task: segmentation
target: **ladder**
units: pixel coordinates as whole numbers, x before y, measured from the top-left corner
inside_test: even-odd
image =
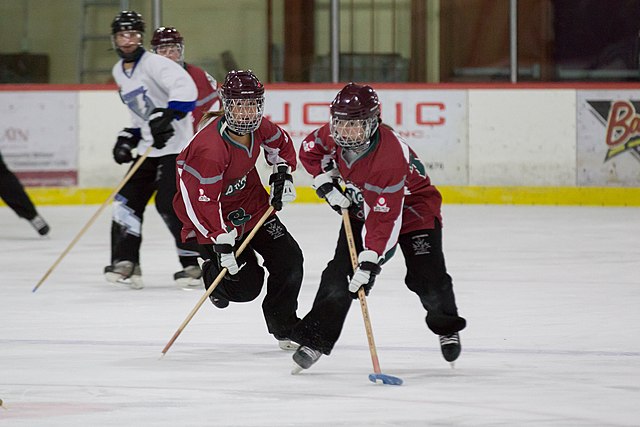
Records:
[[[111,34],[110,25],[112,20],[120,11],[129,9],[129,0],[82,0],[82,14],[80,22],[80,40],[78,52],[77,83],[104,83],[110,80],[112,66],[116,59],[111,51]]]

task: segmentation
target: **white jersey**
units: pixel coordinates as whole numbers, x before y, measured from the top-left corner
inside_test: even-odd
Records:
[[[149,117],[155,108],[175,108],[184,111],[191,111],[195,105],[197,97],[197,88],[191,77],[184,68],[168,58],[149,52],[145,51],[132,69],[124,71],[122,59],[114,65],[112,72],[115,81],[119,88],[119,93],[122,100],[129,108],[132,120],[132,127],[140,129],[142,138],[138,145],[138,152],[142,154],[154,142],[148,123]],[[182,119],[171,122],[175,131],[174,135],[161,150],[153,148],[148,157],[158,157],[170,154],[179,154],[193,136],[192,117],[190,112]]]

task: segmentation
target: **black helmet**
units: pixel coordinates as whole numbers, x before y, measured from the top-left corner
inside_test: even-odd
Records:
[[[112,46],[119,56],[126,62],[134,62],[138,60],[144,52],[144,49],[142,45],[142,37],[139,38],[138,46],[135,51],[128,53],[123,52],[116,42],[116,34],[119,32],[124,32],[128,31],[133,32],[138,32],[141,36],[144,32],[145,24],[140,14],[134,11],[121,11],[113,20],[111,25],[112,33],[111,37],[112,41]]]
[[[145,23],[141,15],[134,11],[121,11],[113,20],[111,24],[111,34],[113,35],[121,31],[138,31],[144,34],[145,28]]]

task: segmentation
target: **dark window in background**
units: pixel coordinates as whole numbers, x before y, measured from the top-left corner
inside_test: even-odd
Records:
[[[627,81],[640,79],[638,68],[640,17],[640,0],[518,0],[518,81]],[[510,0],[447,0],[441,2],[441,66],[441,81],[510,81],[510,31],[509,22]]]
[[[554,16],[553,24],[555,37],[554,44],[554,60],[556,64],[557,78],[561,80],[569,79],[608,80],[638,80],[638,32],[640,28],[640,0],[557,0],[553,2]]]

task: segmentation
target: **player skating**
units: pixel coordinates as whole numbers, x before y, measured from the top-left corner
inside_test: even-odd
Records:
[[[416,155],[391,128],[381,123],[378,96],[371,87],[350,83],[339,92],[330,107],[331,122],[315,130],[304,139],[300,151],[300,162],[314,178],[314,189],[336,210],[350,208],[354,238],[358,252],[358,268],[353,272],[344,227],[340,231],[334,256],[322,273],[320,285],[311,310],[295,327],[289,337],[301,345],[293,356],[295,364],[294,373],[308,368],[319,359],[322,354],[329,355],[338,339],[352,301],[362,286],[368,294],[384,262],[389,259],[397,245],[402,249],[407,269],[405,285],[418,296],[427,313],[426,324],[439,338],[443,357],[450,362],[455,361],[461,352],[459,332],[466,324],[465,319],[458,316],[451,279],[447,272],[442,250],[441,219],[441,196],[437,189],[432,185],[424,167]],[[346,182],[346,193],[338,184],[339,180]]]
[[[303,255],[297,243],[276,214],[272,215],[257,232],[244,252],[236,259],[233,254],[271,205],[279,211],[286,202],[294,201],[295,195],[291,173],[296,166],[296,153],[289,135],[281,128],[263,116],[264,106],[264,86],[251,71],[231,71],[227,75],[220,91],[224,111],[206,114],[204,118],[207,122],[178,157],[178,192],[173,205],[183,224],[183,237],[185,241],[198,241],[208,254],[208,259],[202,266],[204,285],[208,289],[224,267],[229,272],[209,297],[217,308],[226,308],[230,302],[246,302],[254,300],[260,294],[264,281],[264,268],[268,271],[267,290],[262,307],[268,330],[276,338],[283,349],[296,349],[296,345],[289,341],[290,330],[299,319],[296,314],[298,297],[303,275]],[[274,174],[270,175],[271,195],[266,192],[256,169],[256,163],[262,151]],[[263,267],[259,264],[256,253],[264,259]]]
[[[145,24],[141,15],[133,11],[122,11],[111,23],[113,45],[121,60],[116,63],[112,72],[122,100],[130,110],[132,126],[121,131],[113,150],[114,160],[120,164],[132,162],[134,158],[134,149],[141,153],[152,147],[151,153],[115,197],[111,235],[111,264],[104,268],[105,276],[111,283],[129,279],[132,287],[138,289],[143,287],[140,266],[140,249],[142,238],[142,224],[145,207],[155,192],[156,209],[174,237],[182,270],[173,275],[178,285],[199,286],[201,274],[197,261],[198,253],[196,245],[183,243],[180,238],[181,224],[172,207],[172,201],[176,191],[175,162],[177,155],[193,135],[192,125],[189,113],[194,107],[197,94],[196,87],[191,77],[180,65],[169,59],[146,51],[142,46]]]

